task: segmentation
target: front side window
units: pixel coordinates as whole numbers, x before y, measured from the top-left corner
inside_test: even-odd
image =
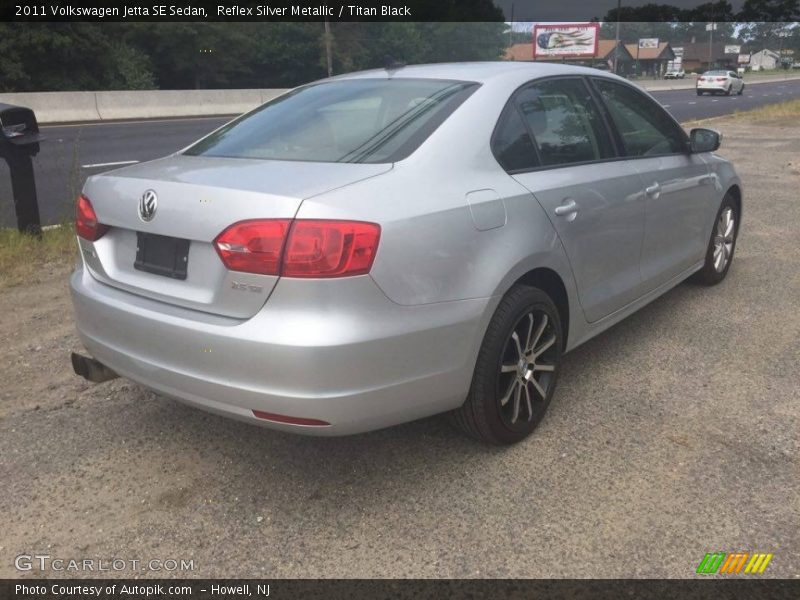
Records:
[[[534,140],[542,166],[553,166],[594,161],[614,157],[614,149],[601,115],[585,83],[580,79],[553,79],[536,83],[520,91],[516,97],[516,104]]]
[[[358,79],[327,82],[304,87],[284,95],[233,121],[185,151],[186,155],[301,161],[370,163],[393,162],[408,156],[477,89],[478,83],[425,79],[397,78],[393,79]]]
[[[620,134],[627,155],[635,157],[682,153],[686,151],[686,138],[684,132],[671,118],[662,107],[643,94],[626,85],[595,78],[594,82],[604,101],[615,125]]]

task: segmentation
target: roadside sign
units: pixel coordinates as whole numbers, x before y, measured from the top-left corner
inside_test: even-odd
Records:
[[[724,54],[739,54],[741,51],[741,46],[739,45],[726,45],[724,48]]]
[[[639,39],[639,43],[638,47],[641,49],[647,49],[658,48],[659,44],[659,38],[643,38]]]
[[[534,58],[587,57],[595,57],[597,52],[599,37],[599,23],[587,23],[585,24],[561,24],[535,25],[533,31],[533,38]]]

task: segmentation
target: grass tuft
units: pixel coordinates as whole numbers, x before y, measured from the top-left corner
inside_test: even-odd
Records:
[[[748,111],[737,111],[733,116],[736,120],[746,119],[758,122],[769,121],[788,118],[795,118],[800,117],[800,99],[797,99],[775,104],[772,104]]]
[[[78,248],[73,224],[69,223],[44,230],[41,239],[31,235],[20,233],[16,229],[0,228],[0,290],[24,283],[35,283],[53,276],[55,271],[60,271],[76,263],[78,256]]]

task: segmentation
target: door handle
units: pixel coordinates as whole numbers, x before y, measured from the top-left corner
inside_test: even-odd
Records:
[[[557,216],[565,216],[574,214],[578,212],[578,207],[577,203],[573,200],[569,200],[557,207],[556,207],[554,211]]]
[[[654,183],[654,184],[644,189],[647,196],[653,197],[657,197],[661,191],[661,187],[659,183]]]

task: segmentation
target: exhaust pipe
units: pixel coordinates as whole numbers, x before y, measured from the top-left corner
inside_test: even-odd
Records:
[[[119,375],[95,359],[72,352],[71,356],[71,360],[74,372],[78,375],[94,383],[100,383],[114,379],[119,377]]]

